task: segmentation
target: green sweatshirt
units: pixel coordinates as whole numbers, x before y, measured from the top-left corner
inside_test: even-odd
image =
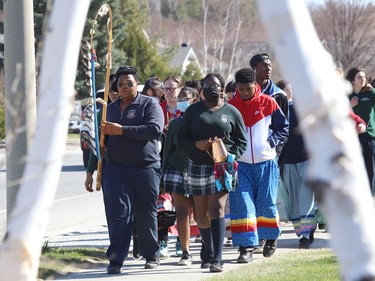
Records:
[[[354,107],[353,108],[354,113],[361,117],[361,118],[366,122],[367,126],[365,134],[372,138],[375,138],[375,91],[373,88],[371,91],[363,92],[361,92],[357,94],[353,92],[349,97],[349,99],[351,99],[356,96],[359,100],[359,104]]]
[[[214,163],[212,159],[206,151],[202,151],[195,147],[195,141],[204,140],[215,137],[222,138],[225,146],[228,152],[234,155],[237,160],[245,151],[247,144],[247,140],[244,123],[241,113],[233,106],[226,103],[220,108],[214,111],[210,109],[205,105],[204,101],[200,101],[200,102],[190,105],[187,109],[182,119],[178,133],[178,137],[179,145],[185,149],[189,157],[194,163],[198,164],[213,165]]]

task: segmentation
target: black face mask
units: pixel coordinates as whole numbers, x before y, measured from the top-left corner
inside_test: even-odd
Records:
[[[208,86],[203,88],[203,93],[204,97],[207,102],[212,102],[217,101],[220,97],[220,90],[218,86],[214,85],[206,85]]]

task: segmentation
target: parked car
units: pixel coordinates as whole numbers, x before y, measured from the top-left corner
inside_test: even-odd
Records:
[[[69,120],[69,125],[68,129],[69,133],[78,133],[80,132],[81,122],[81,117],[76,115],[71,115],[70,119]]]

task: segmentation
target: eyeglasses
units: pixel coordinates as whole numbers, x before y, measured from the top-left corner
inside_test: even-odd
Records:
[[[122,83],[124,82],[121,82],[117,83],[117,86],[120,87],[120,88],[125,86],[127,88],[132,88],[134,84],[132,83],[134,82],[130,82]]]
[[[178,87],[167,87],[163,89],[167,92],[168,91],[176,91],[174,90],[178,89]]]
[[[189,101],[189,102],[193,100],[195,98],[191,97],[178,97],[177,100],[178,102],[182,102]]]

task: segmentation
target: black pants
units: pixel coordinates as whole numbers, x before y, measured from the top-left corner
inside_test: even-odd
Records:
[[[160,166],[153,168],[142,168],[134,167],[107,162],[103,170],[103,193],[110,240],[110,245],[107,251],[107,256],[108,260],[122,264],[128,253],[133,227],[133,214],[137,220],[135,220],[140,254],[146,259],[152,259],[159,256],[159,250],[157,228],[157,209],[156,200],[159,193],[159,185],[161,173]]]
[[[375,196],[375,143],[375,139],[363,134],[359,134],[359,139],[362,149],[363,156],[369,180],[372,196]]]

